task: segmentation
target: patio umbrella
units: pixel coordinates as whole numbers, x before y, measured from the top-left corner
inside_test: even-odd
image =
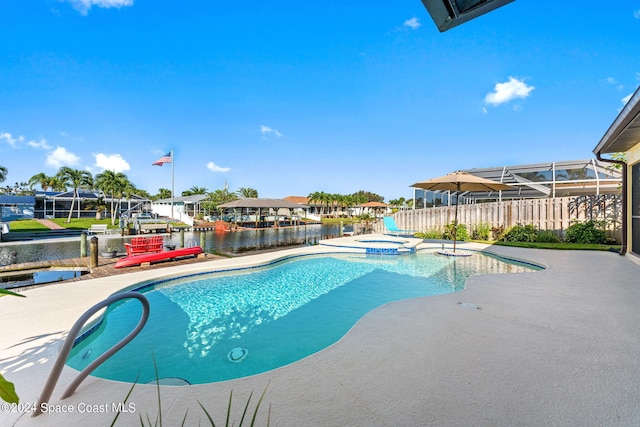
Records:
[[[449,191],[455,191],[458,196],[461,192],[478,191],[495,191],[508,190],[511,186],[483,178],[463,172],[458,171],[440,177],[415,183],[410,187],[420,188],[426,190]],[[456,252],[457,223],[458,197],[456,197],[454,227],[453,233],[454,237],[454,242],[453,251]]]

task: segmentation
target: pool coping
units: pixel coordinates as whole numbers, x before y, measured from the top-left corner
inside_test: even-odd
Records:
[[[365,315],[340,342],[300,361],[269,372],[235,380],[185,387],[161,386],[164,422],[168,425],[179,424],[188,406],[191,420],[206,419],[196,400],[202,401],[218,421],[224,418],[230,390],[241,407],[252,390],[258,394],[269,384],[259,419],[263,419],[270,404],[273,425],[414,425],[427,423],[445,425],[577,425],[632,425],[638,423],[637,386],[640,381],[639,345],[634,326],[640,321],[636,308],[640,298],[633,285],[640,269],[632,260],[613,253],[542,250],[500,247],[468,243],[461,246],[546,266],[544,271],[511,275],[487,275],[470,277],[464,292],[390,303]],[[212,265],[223,267],[251,266],[287,256],[321,252],[342,252],[346,249],[314,246],[249,256],[61,284],[25,291],[26,298],[0,298],[4,329],[0,339],[0,369],[7,378],[15,383],[23,403],[35,402],[53,362],[61,338],[79,315],[94,303],[131,283],[208,269]],[[131,385],[90,377],[80,387],[77,393],[64,401],[58,400],[63,389],[71,381],[74,371],[66,366],[51,403],[61,405],[99,404],[123,400]],[[94,425],[112,421],[114,413],[76,413],[46,414],[37,418],[21,417],[16,425],[44,425],[91,420]],[[156,387],[139,384],[129,398],[137,405],[138,414],[121,414],[121,425],[127,425],[127,420],[137,423],[140,412],[153,412],[157,405]],[[0,425],[16,422],[19,414],[0,412]],[[461,309],[460,302],[483,306],[481,311]],[[440,243],[420,244],[421,248],[438,248]]]

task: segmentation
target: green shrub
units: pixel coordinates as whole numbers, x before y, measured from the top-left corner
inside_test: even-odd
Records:
[[[442,239],[442,232],[436,229],[427,229],[423,232],[421,232],[415,233],[415,237],[416,237],[424,239]]]
[[[475,225],[472,235],[472,239],[477,240],[482,240],[487,241],[490,239],[491,233],[492,230],[490,225],[486,223],[482,223]]]
[[[561,241],[559,237],[551,230],[540,230],[538,234],[538,237],[537,242],[544,243],[560,243]]]
[[[601,222],[589,220],[583,223],[577,222],[573,222],[567,229],[565,233],[565,241],[571,243],[605,244],[608,241],[606,233]]]
[[[511,242],[536,242],[538,238],[538,230],[536,226],[532,224],[523,225],[519,224],[509,229],[506,233],[503,240]]]
[[[459,241],[463,241],[469,238],[468,232],[466,226],[463,224],[458,224],[456,230],[456,239]],[[453,240],[454,223],[449,223],[442,234],[442,238],[448,240]]]

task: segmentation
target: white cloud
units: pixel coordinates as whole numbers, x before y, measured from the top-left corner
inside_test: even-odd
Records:
[[[128,162],[122,158],[121,154],[107,154],[99,153],[95,155],[96,162],[94,167],[99,168],[103,170],[110,170],[117,173],[121,172],[130,171],[130,166]]]
[[[415,30],[416,29],[418,29],[421,25],[418,18],[417,17],[413,17],[410,19],[406,20],[403,24],[403,26],[408,27]]]
[[[40,141],[36,141],[32,140],[27,142],[27,143],[30,147],[38,149],[49,150],[53,148],[52,145],[51,147],[43,137]]]
[[[508,82],[497,83],[494,88],[493,92],[488,93],[485,97],[485,104],[496,106],[502,104],[507,103],[516,99],[526,99],[534,88],[533,86],[529,86],[521,80],[511,77],[510,76]]]
[[[624,107],[626,105],[633,95],[633,93],[630,94],[621,99],[621,101]]]
[[[213,162],[208,162],[206,165],[207,169],[208,169],[212,172],[223,172],[221,173],[227,172],[231,170],[231,168],[227,167],[221,167],[217,165]]]
[[[278,137],[280,137],[282,136],[280,132],[279,131],[268,126],[262,125],[260,127],[260,132],[263,133],[261,134],[266,136],[267,135],[272,134]]]
[[[9,133],[1,133],[0,136],[0,140],[3,140],[8,144],[13,147],[16,147],[16,144],[24,140],[24,137],[22,136],[15,138]]]
[[[67,151],[64,147],[58,147],[49,153],[46,160],[46,165],[50,166],[54,168],[59,168],[63,166],[74,166],[78,164],[80,160],[78,156],[72,153]]]
[[[640,10],[637,10],[633,12],[633,14],[634,18],[639,19],[640,19]]]
[[[90,9],[94,6],[105,8],[119,8],[127,6],[132,6],[135,0],[67,0],[72,6],[74,8],[80,12],[81,14],[86,15]]]

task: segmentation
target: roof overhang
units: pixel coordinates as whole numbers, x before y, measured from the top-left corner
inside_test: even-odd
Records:
[[[236,208],[269,208],[278,209],[282,208],[301,209],[307,209],[308,206],[280,199],[245,198],[240,198],[240,199],[222,204],[218,205],[219,208],[231,209]]]
[[[421,0],[441,33],[442,32],[471,20],[511,2],[515,0]]]
[[[621,152],[625,152],[640,143],[640,86],[627,103],[618,116],[604,135],[593,151],[596,155],[599,154]]]

